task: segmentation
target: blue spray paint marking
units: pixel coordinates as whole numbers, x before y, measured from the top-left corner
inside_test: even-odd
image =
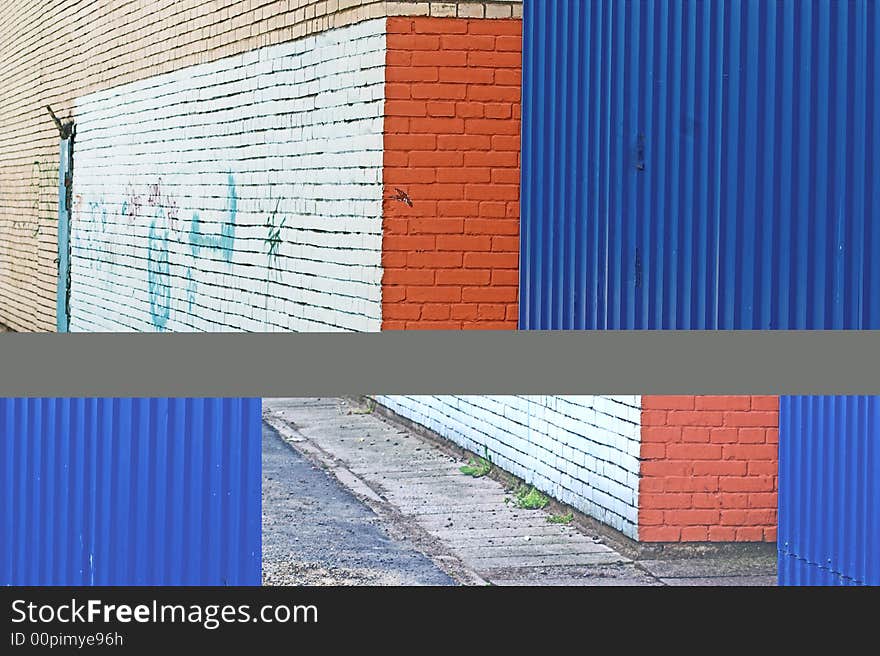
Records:
[[[115,262],[115,257],[113,253],[107,253],[102,241],[96,234],[99,223],[102,232],[106,230],[107,217],[108,213],[103,196],[96,201],[91,201],[87,203],[88,210],[85,214],[88,218],[86,227],[80,227],[78,222],[72,222],[71,242],[73,246],[88,253],[89,267],[96,272],[101,272],[105,269],[105,265]]]
[[[171,292],[170,277],[170,266],[168,250],[168,234],[167,230],[158,231],[156,220],[152,220],[150,227],[148,242],[148,284],[151,319],[154,326],[159,330],[164,330],[170,315]]]
[[[187,267],[186,274],[187,286],[186,284],[187,302],[187,307],[188,313],[192,313],[193,306],[195,302],[196,290],[196,284],[192,272],[192,267]]]
[[[174,199],[162,193],[160,183],[151,187],[148,204],[155,208],[155,214],[150,226],[148,237],[147,276],[151,323],[157,330],[165,330],[170,319],[172,300],[172,280],[171,276],[169,246],[177,210],[177,205]],[[210,235],[201,233],[201,222],[197,211],[193,215],[187,239],[190,245],[193,261],[186,263],[185,286],[187,309],[191,313],[196,301],[197,285],[193,275],[196,260],[203,248],[219,249],[224,261],[231,264],[233,260],[238,198],[234,176],[230,173],[227,179],[227,199],[225,220],[221,224],[219,234]],[[108,226],[108,210],[103,198],[88,203],[89,229],[76,231],[73,236],[76,247],[92,254],[90,265],[95,271],[102,271],[106,265],[115,262],[115,256],[98,236],[97,232],[105,232]],[[122,203],[120,214],[132,221],[138,218],[143,202],[131,189]],[[176,242],[180,233],[174,232]]]
[[[235,236],[235,224],[237,212],[237,194],[233,175],[229,174],[227,182],[227,203],[228,221],[221,223],[221,230],[219,235],[209,235],[201,233],[201,222],[198,212],[193,213],[189,235],[189,240],[193,256],[197,257],[201,248],[213,248],[220,249],[223,258],[227,263],[231,263],[233,256],[233,247]]]
[[[148,271],[148,286],[152,324],[159,330],[164,330],[170,317],[171,301],[171,286],[170,265],[168,249],[169,233],[167,229],[159,230],[158,223],[167,224],[164,208],[160,207],[155,220],[151,224],[149,236]],[[228,263],[232,263],[237,211],[237,194],[233,175],[229,174],[227,181],[227,220],[221,224],[220,234],[210,235],[201,233],[201,221],[198,213],[194,212],[187,238],[193,258],[198,258],[202,248],[220,249],[223,259]],[[196,264],[192,263],[185,268],[187,311],[191,313],[196,299],[197,286],[193,276],[193,268]],[[158,202],[159,192],[157,189],[150,198],[156,197]]]
[[[232,263],[236,224],[237,208],[237,193],[233,175],[229,173],[227,181],[227,208],[228,220],[222,223],[219,235],[209,235],[201,233],[201,222],[198,212],[193,212],[188,238],[193,259],[198,258],[202,248],[211,248],[220,249],[223,259],[228,263]],[[188,312],[192,312],[196,296],[197,286],[193,276],[192,266],[188,266],[186,272],[186,288]]]

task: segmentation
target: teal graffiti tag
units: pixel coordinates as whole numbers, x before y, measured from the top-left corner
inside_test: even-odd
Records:
[[[274,209],[267,219],[266,227],[268,231],[267,236],[264,241],[267,249],[267,269],[266,284],[264,296],[264,303],[265,323],[268,323],[268,303],[270,295],[270,283],[275,279],[280,278],[281,271],[276,268],[278,255],[280,247],[283,241],[281,234],[286,222],[286,216],[282,218],[280,222],[276,224],[276,220],[281,201],[280,197],[276,202]]]
[[[188,237],[191,252],[194,259],[199,257],[202,248],[210,248],[219,249],[224,260],[228,263],[232,262],[235,236],[237,209],[237,194],[234,176],[230,173],[227,180],[227,220],[221,224],[220,233],[216,235],[210,235],[202,233],[199,212],[194,212],[191,221]],[[188,310],[191,314],[196,299],[197,285],[193,277],[192,265],[186,268],[186,297]]]
[[[196,293],[196,286],[191,267],[187,267],[186,272],[186,278],[187,282],[186,286],[187,302],[187,308],[189,313],[191,314],[195,303]]]
[[[278,251],[282,242],[281,232],[285,225],[286,221],[286,215],[276,226],[275,222],[280,204],[281,199],[279,198],[272,213],[268,218],[266,226],[268,230],[268,235],[264,241],[267,247],[268,259],[268,265],[270,269],[274,266],[278,255]]]
[[[109,251],[101,236],[106,230],[108,219],[108,210],[106,206],[104,196],[95,200],[87,201],[84,213],[80,208],[83,203],[82,199],[79,200],[78,208],[74,214],[75,221],[72,222],[71,243],[78,250],[85,251],[85,258],[82,264],[96,272],[102,272],[110,265],[115,264],[116,258],[113,252]]]
[[[235,237],[237,206],[237,192],[233,175],[229,174],[227,182],[227,212],[228,220],[222,222],[219,235],[209,235],[201,232],[201,222],[198,212],[193,213],[189,234],[189,243],[194,257],[198,256],[201,248],[210,248],[219,249],[223,258],[227,263],[231,263],[233,256],[233,248]]]
[[[151,320],[154,326],[160,331],[164,329],[170,316],[171,295],[170,266],[168,250],[168,230],[158,231],[156,220],[152,220],[150,227],[148,241],[148,284]]]

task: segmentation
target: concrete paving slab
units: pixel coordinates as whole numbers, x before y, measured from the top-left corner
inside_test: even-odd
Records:
[[[758,586],[776,586],[776,575],[771,576],[737,576],[715,577],[694,577],[662,578],[658,579],[664,584],[670,586],[747,586],[751,587]]]
[[[539,585],[544,586],[662,586],[662,583],[638,569],[635,565],[629,563],[604,565],[552,567],[525,569],[501,569],[488,572],[494,585],[505,586]]]
[[[445,540],[452,541],[467,541],[491,538],[527,540],[542,536],[564,536],[577,539],[583,536],[572,529],[560,532],[559,528],[551,524],[534,525],[530,530],[523,532],[520,527],[513,529],[503,527],[475,528],[464,531],[454,528],[448,530],[438,529],[436,533]]]
[[[414,503],[411,508],[412,513],[420,517],[443,516],[454,515],[458,513],[467,512],[473,509],[461,505],[453,506],[444,504],[433,506],[415,505]],[[486,504],[478,504],[479,508],[477,512],[492,513],[497,506],[493,502]],[[400,507],[406,507],[404,503]]]
[[[564,546],[569,549],[570,540],[561,540],[559,536],[519,537],[502,539],[484,538],[475,540],[451,538],[447,541],[457,549],[463,551],[490,548],[514,548],[527,547],[531,548]],[[595,544],[589,540],[584,540],[578,543],[583,551],[590,551]]]
[[[625,563],[629,560],[607,548],[604,552],[583,554],[577,553],[570,553],[551,555],[530,554],[519,556],[485,556],[465,558],[466,562],[488,580],[492,580],[489,570],[505,568],[538,568],[557,565],[567,565],[572,566],[602,564]],[[491,549],[486,553],[493,553]]]
[[[486,553],[491,553],[495,556],[542,555],[576,554],[597,553],[608,553],[607,546],[587,540],[558,539],[553,542],[540,541],[522,541],[516,544],[502,544],[485,542],[479,545],[472,544],[467,545],[457,544],[456,552],[477,558]]]
[[[737,575],[742,576],[775,576],[776,570],[776,560],[775,555],[737,554],[698,558],[655,560],[651,559],[640,560],[640,565],[651,573],[661,579],[682,577],[707,578],[712,578]]]
[[[458,513],[444,517],[440,515],[431,515],[417,518],[420,523],[433,529],[449,529],[454,528],[461,531],[467,531],[484,529],[497,530],[506,529],[517,530],[524,535],[530,535],[544,527],[546,523],[539,519],[535,519],[519,516],[500,516],[489,513]]]

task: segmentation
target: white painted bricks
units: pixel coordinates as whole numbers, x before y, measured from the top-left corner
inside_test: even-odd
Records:
[[[637,540],[641,396],[377,396],[376,400],[391,410],[480,455],[487,452],[493,463],[558,499]]]
[[[379,331],[381,324],[381,243],[385,20],[368,21],[91,94],[76,101],[77,138],[72,230],[71,331],[132,331],[313,330]]]

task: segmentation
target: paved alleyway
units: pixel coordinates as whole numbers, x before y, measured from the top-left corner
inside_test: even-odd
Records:
[[[275,430],[263,424],[263,580],[268,585],[446,585],[455,583],[425,556],[403,541],[390,537],[374,512],[320,467],[310,462],[282,439]]]
[[[425,438],[339,397],[319,399],[264,399],[264,418],[295,451],[288,450],[286,459],[276,454],[280,440],[268,440],[272,449],[263,468],[272,489],[285,464],[301,471],[308,467],[295,453],[299,452],[322,467],[362,502],[360,516],[371,513],[391,537],[401,543],[414,546],[460,583],[507,585],[676,585],[699,584],[772,585],[775,580],[775,562],[765,556],[633,561],[606,545],[601,536],[576,525],[549,523],[546,510],[522,510],[504,500],[510,496],[501,483],[489,477],[471,478],[458,471],[463,461]],[[335,491],[324,505],[321,492],[336,487],[327,483],[316,488],[286,488],[291,500],[306,496],[309,510],[290,515],[297,521],[321,520],[317,528],[299,525],[281,529],[271,504],[272,490],[263,494],[268,500],[264,523],[274,533],[264,548],[277,562],[284,549],[283,531],[298,544],[310,540],[326,526],[334,540],[329,553],[322,553],[320,543],[298,548],[297,561],[315,561],[347,567],[352,554],[346,544],[363,529],[339,533],[335,512],[353,513],[354,497],[340,506]],[[381,580],[395,580],[388,570],[396,566],[406,567],[419,561],[394,558],[381,560],[386,568]],[[434,581],[425,570],[413,576],[398,571],[399,581]],[[270,584],[280,565],[264,565]],[[292,485],[299,475],[289,478]]]

